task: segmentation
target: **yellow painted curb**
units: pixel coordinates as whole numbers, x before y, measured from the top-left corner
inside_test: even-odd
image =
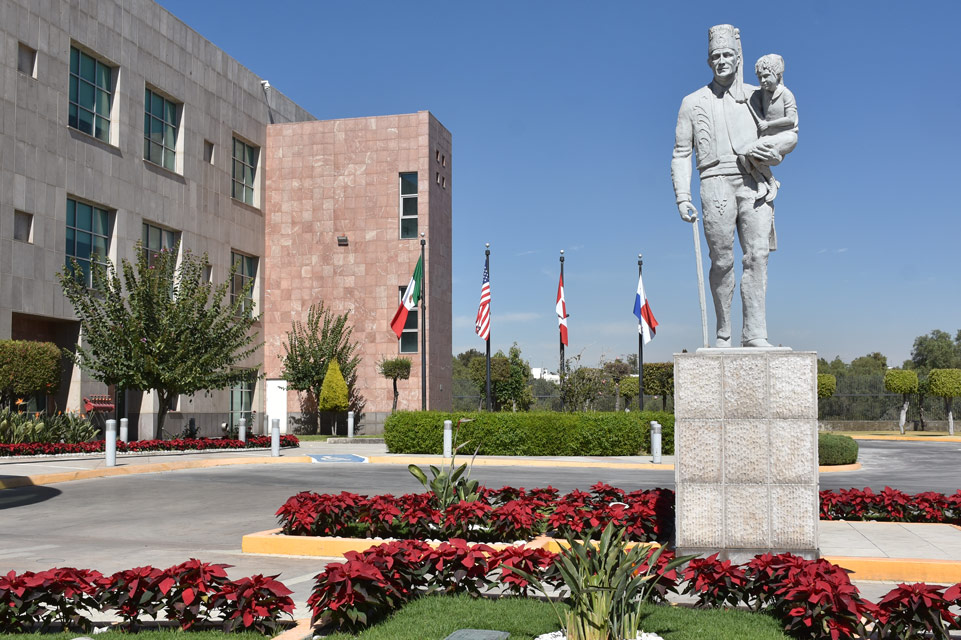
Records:
[[[312,637],[313,633],[313,627],[310,618],[296,619],[296,626],[272,638],[271,640],[301,640]]]
[[[819,466],[819,472],[824,473],[848,471],[855,471],[861,469],[861,463],[857,462],[849,465],[825,465]]]
[[[190,469],[207,468],[235,465],[252,464],[312,463],[313,459],[308,456],[282,457],[252,457],[221,459],[208,459],[145,464],[117,467],[108,467],[57,473],[0,478],[0,490],[29,486],[37,486],[88,479]]]
[[[899,582],[922,582],[942,584],[953,584],[961,582],[961,562],[943,560],[923,559],[882,558],[825,556],[824,559],[852,572],[850,577],[855,580]]]
[[[874,435],[872,436],[866,435],[864,436],[848,436],[853,439],[858,440],[898,441],[933,442],[943,442],[956,443],[961,442],[961,436],[914,436],[902,435],[880,436]]]
[[[278,533],[282,530],[278,528],[245,535],[242,539],[242,552],[252,554],[327,557],[341,557],[348,551],[363,552],[373,547],[392,541],[387,539],[329,537],[311,536],[292,536]],[[552,548],[553,539],[546,536],[538,536],[525,544],[532,548],[546,548],[556,553],[558,548],[555,543]],[[496,550],[501,550],[515,545],[507,543],[483,543]],[[440,542],[428,542],[432,546],[438,546]]]
[[[535,460],[506,457],[497,459],[489,458],[477,458],[472,462],[473,466],[503,466],[588,468],[644,469],[649,470],[674,470],[674,464],[665,464],[591,461],[579,460]],[[372,464],[425,464],[442,465],[451,463],[449,459],[436,456],[368,456],[368,462]]]

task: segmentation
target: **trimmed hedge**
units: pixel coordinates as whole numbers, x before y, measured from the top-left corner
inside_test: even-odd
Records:
[[[856,441],[850,437],[841,435],[825,433],[818,433],[818,456],[820,465],[845,465],[857,462],[859,449]]]
[[[650,451],[650,421],[657,420],[662,426],[662,454],[672,456],[674,449],[674,414],[662,412],[602,412],[582,413],[536,412],[503,413],[471,412],[406,411],[393,413],[384,424],[384,440],[390,452],[412,454],[443,454],[443,422],[448,419],[454,423],[455,444],[468,443],[460,449],[461,454],[472,454],[479,445],[481,455],[549,456],[630,456]],[[457,422],[463,418],[472,420],[460,425],[458,431]]]
[[[823,399],[832,397],[835,394],[837,385],[836,376],[829,374],[817,374],[817,394],[819,399]]]
[[[59,388],[61,373],[61,351],[55,344],[48,342],[9,340],[0,340],[0,398],[5,402],[11,402],[18,396],[27,396],[36,393],[52,394]]]

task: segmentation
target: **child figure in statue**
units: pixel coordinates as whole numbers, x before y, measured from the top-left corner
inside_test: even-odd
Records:
[[[798,116],[795,98],[792,92],[783,85],[784,62],[782,56],[775,54],[768,54],[758,59],[755,68],[761,88],[753,93],[750,99],[750,105],[757,122],[759,139],[757,144],[767,146],[775,151],[776,160],[769,163],[764,163],[746,154],[740,157],[741,162],[754,175],[759,187],[759,197],[769,203],[773,201],[780,185],[774,178],[769,166],[779,164],[785,155],[793,150],[797,144]]]

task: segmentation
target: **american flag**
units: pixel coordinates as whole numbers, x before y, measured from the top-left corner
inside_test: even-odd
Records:
[[[489,264],[489,258],[485,260],[485,265],[479,306],[475,324],[475,333],[483,340],[489,340],[490,332],[490,297]]]

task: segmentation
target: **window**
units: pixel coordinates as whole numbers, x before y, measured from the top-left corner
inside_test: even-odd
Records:
[[[94,205],[68,198],[67,203],[66,238],[66,266],[69,271],[73,271],[73,260],[75,260],[88,287],[93,287],[91,264],[106,266],[110,237],[110,215],[108,211]]]
[[[179,119],[178,114],[178,104],[145,87],[144,110],[144,159],[172,171],[176,171],[176,145]]]
[[[69,111],[68,125],[72,127],[109,143],[110,117],[112,102],[112,68],[74,47],[71,47],[70,60]]]
[[[37,51],[21,42],[18,45],[18,71],[30,77],[36,78],[36,67]]]
[[[405,239],[416,238],[418,230],[417,207],[418,175],[416,172],[400,173],[400,238]]]
[[[254,377],[252,371],[249,376],[231,387],[230,396],[230,401],[229,424],[232,429],[237,429],[239,425],[239,419],[243,417],[246,421],[248,435],[252,432],[252,402],[254,386]]]
[[[237,253],[232,251],[231,256],[232,265],[236,267],[231,283],[231,304],[234,304],[238,297],[244,296],[242,307],[238,310],[240,314],[253,314],[253,285],[245,292],[246,287],[255,280],[257,268],[257,258]]]
[[[409,310],[399,343],[400,353],[418,353],[418,322],[419,306]],[[406,286],[399,287],[399,303],[402,302]]]
[[[254,188],[258,154],[259,149],[234,137],[233,142],[232,197],[254,207]]]
[[[205,162],[209,164],[214,164],[214,143],[208,140],[204,140],[203,147],[203,157]]]
[[[14,218],[14,239],[18,241],[29,243],[33,243],[33,215],[22,211],[15,211]]]
[[[157,255],[164,250],[173,250],[176,246],[179,239],[179,233],[144,222],[142,226],[142,238],[143,250],[149,264],[153,265]]]

